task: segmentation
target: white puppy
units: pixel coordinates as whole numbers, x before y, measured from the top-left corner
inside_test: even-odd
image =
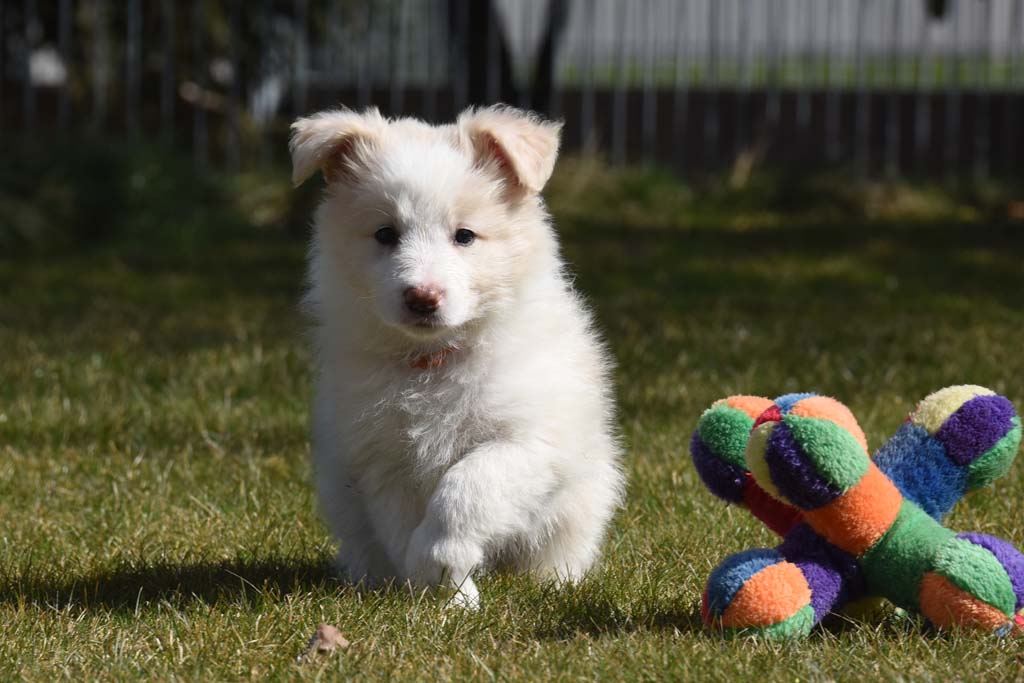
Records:
[[[291,143],[295,184],[322,170],[328,183],[325,198],[317,212],[309,258],[307,307],[316,322],[317,382],[312,422],[314,461],[322,511],[340,543],[339,563],[352,581],[375,585],[395,580],[452,588],[457,603],[475,607],[479,596],[470,574],[477,569],[504,567],[569,581],[580,578],[593,563],[623,487],[607,355],[593,331],[589,315],[567,280],[556,237],[539,194],[551,175],[558,151],[560,126],[508,107],[464,111],[454,125],[432,126],[413,119],[386,120],[377,112],[328,111],[294,122]]]

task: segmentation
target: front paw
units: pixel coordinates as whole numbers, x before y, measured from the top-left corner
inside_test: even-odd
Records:
[[[454,592],[450,604],[473,610],[479,606],[479,595],[470,573],[482,563],[483,553],[478,545],[460,538],[443,533],[425,520],[413,533],[406,554],[406,574],[415,585],[428,588],[443,588]]]

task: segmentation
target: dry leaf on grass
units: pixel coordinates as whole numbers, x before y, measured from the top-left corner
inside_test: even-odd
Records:
[[[318,655],[325,655],[347,649],[350,644],[337,627],[324,623],[320,623],[311,638],[306,652],[298,658],[300,662]]]

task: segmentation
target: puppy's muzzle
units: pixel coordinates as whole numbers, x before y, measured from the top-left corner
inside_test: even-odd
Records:
[[[431,285],[421,287],[410,287],[404,290],[403,296],[406,307],[412,312],[418,315],[428,315],[436,312],[442,303],[444,296],[444,290],[438,287]]]

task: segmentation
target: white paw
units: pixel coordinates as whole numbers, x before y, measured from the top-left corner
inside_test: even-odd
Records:
[[[454,593],[448,601],[447,606],[473,611],[480,609],[480,601],[479,592],[472,579],[468,576],[454,589]]]
[[[478,545],[459,538],[437,532],[436,527],[425,520],[413,533],[406,552],[406,574],[414,584],[429,588],[442,588],[452,592],[450,605],[470,609],[479,608],[479,593],[470,575],[483,559],[483,554]]]

